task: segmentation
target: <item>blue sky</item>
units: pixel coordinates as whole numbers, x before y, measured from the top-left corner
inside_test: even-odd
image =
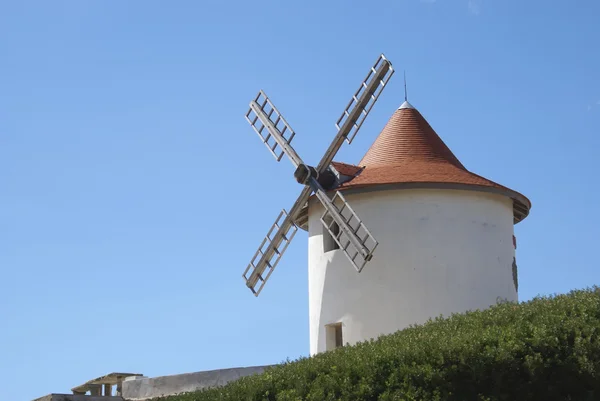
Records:
[[[289,208],[300,190],[287,160],[277,164],[244,119],[247,104],[262,87],[298,133],[293,145],[307,162],[316,162],[335,133],[334,123],[376,57],[383,51],[398,70],[353,144],[342,149],[337,159],[357,163],[403,98],[402,70],[407,69],[409,98],[469,169],[524,193],[534,204],[529,218],[517,226],[520,299],[590,286],[600,281],[596,255],[600,228],[597,151],[600,147],[600,25],[600,3],[593,1],[408,0],[303,2],[247,1],[59,1],[0,2],[0,378],[0,399],[25,401],[52,392],[68,392],[72,386],[111,371],[135,371],[151,376],[230,367],[274,363],[308,354],[307,253],[305,232],[298,235],[260,297],[252,297],[240,275],[281,208]]]

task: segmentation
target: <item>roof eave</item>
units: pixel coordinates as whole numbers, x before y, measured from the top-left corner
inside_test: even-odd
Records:
[[[406,182],[404,183],[390,183],[348,184],[337,189],[345,194],[360,193],[401,189],[437,189],[473,191],[491,193],[505,196],[513,200],[513,223],[517,224],[524,220],[529,214],[531,207],[531,203],[529,199],[520,193],[505,187],[500,188],[481,185],[443,182]],[[308,206],[314,196],[313,195],[302,209],[296,220],[298,227],[308,232]]]

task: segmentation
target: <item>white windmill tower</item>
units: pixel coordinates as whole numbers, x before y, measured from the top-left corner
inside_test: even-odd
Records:
[[[310,350],[313,354],[393,332],[436,316],[486,308],[502,300],[514,301],[518,300],[514,226],[528,215],[531,204],[527,198],[519,193],[468,171],[453,154],[418,111],[406,101],[395,112],[358,165],[334,162],[333,157],[345,139],[351,141],[393,72],[391,65],[382,54],[338,122],[338,134],[317,168],[305,166],[289,144],[295,134],[263,93],[252,103],[247,118],[278,160],[286,153],[296,167],[295,177],[306,186],[288,214],[283,211],[244,274],[248,286],[257,296],[298,228],[308,231]],[[358,216],[368,223],[368,231]]]

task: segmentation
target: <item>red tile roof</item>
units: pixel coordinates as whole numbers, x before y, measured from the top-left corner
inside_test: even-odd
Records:
[[[331,164],[333,165],[333,166],[340,174],[351,177],[354,177],[360,173],[360,172],[363,168],[362,167],[346,163],[333,161]]]
[[[468,189],[499,193],[513,199],[515,224],[522,220],[528,215],[531,203],[525,196],[515,191],[467,170],[437,134],[421,114],[406,101],[392,116],[380,134],[357,166],[339,163],[333,165],[342,174],[356,177],[342,184],[339,190],[345,190],[384,185],[417,185],[435,187]]]

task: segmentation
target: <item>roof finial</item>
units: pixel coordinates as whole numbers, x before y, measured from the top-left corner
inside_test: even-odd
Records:
[[[404,70],[404,93],[405,91],[404,101],[400,107],[398,108],[401,109],[414,109],[414,107],[408,102],[407,97],[407,88],[406,77],[406,73]]]
[[[404,98],[406,102],[407,100],[407,91],[406,76],[406,72],[404,69],[404,87],[405,96]]]

